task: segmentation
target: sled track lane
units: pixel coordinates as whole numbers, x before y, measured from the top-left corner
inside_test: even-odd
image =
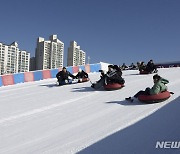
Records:
[[[10,122],[15,120],[19,120],[18,119],[30,116],[37,114],[39,114],[46,111],[54,109],[58,107],[72,103],[78,101],[82,99],[84,99],[88,97],[92,97],[91,96],[96,94],[100,91],[94,91],[94,92],[87,95],[72,99],[64,101],[64,102],[54,104],[47,106],[46,106],[39,108],[28,111],[17,115],[11,116],[7,118],[4,118],[0,119],[0,124],[7,123],[5,122]]]

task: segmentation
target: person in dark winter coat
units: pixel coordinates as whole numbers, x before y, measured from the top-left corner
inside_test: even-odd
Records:
[[[130,71],[131,70],[137,69],[137,66],[133,64],[135,63],[130,63],[132,64],[129,66]]]
[[[124,84],[124,79],[121,77],[122,75],[121,69],[116,65],[117,66],[109,65],[108,67],[108,71],[105,75],[105,73],[101,73],[101,79],[95,83],[93,83],[91,87],[95,89],[99,89],[100,88],[106,84],[113,83],[117,83]]]
[[[151,60],[147,63],[146,70],[148,73],[157,73],[157,69],[153,61],[154,60]]]
[[[161,77],[157,74],[153,76],[153,78],[154,84],[152,88],[148,88],[150,87],[146,88],[146,90],[144,91],[140,91],[134,95],[134,98],[138,98],[138,96],[143,95],[155,95],[164,91],[167,91],[167,86],[164,84],[168,84],[169,82],[168,80]],[[128,101],[134,102],[133,101],[134,99],[130,97],[125,99]]]
[[[99,80],[95,83],[94,83],[90,86],[95,89],[98,89],[104,86],[105,85],[106,77],[107,79],[107,74],[110,74],[113,70],[113,65],[108,65],[108,71],[105,75],[104,71],[101,70],[101,73],[100,80]]]
[[[116,65],[115,66],[114,64],[112,73],[107,73],[107,77],[106,81],[107,79],[107,84],[111,83],[115,83],[124,84],[125,82],[123,78],[122,77],[122,72],[120,68]]]
[[[58,72],[56,75],[56,77],[59,83],[59,85],[71,83],[70,82],[69,76],[70,77],[74,79],[77,78],[75,76],[70,73],[70,72],[66,70],[66,67],[63,67],[62,71]]]
[[[77,75],[76,76],[77,79],[81,78],[80,79],[84,78],[88,78],[88,74],[84,71],[81,69],[79,69],[79,71]]]
[[[128,67],[124,62],[122,66],[121,65],[122,70],[127,70],[128,68]]]
[[[80,68],[78,73],[75,77],[77,78],[79,83],[87,81],[89,81],[88,74]]]
[[[146,70],[146,64],[143,62],[141,62],[139,66],[139,71],[141,72]]]

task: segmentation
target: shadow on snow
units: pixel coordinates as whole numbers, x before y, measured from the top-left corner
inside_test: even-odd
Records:
[[[145,104],[141,102],[137,100],[138,101],[130,102],[125,100],[123,101],[115,101],[105,102],[108,104],[116,104],[128,106],[129,105],[143,105]]]
[[[163,107],[154,113],[132,125],[109,136],[86,148],[79,152],[79,154],[91,154],[89,153],[98,154],[104,154],[102,153],[111,154],[121,154],[119,153],[126,154],[131,154],[129,153],[138,154],[149,154],[156,153],[160,154],[179,153],[180,149],[156,149],[156,142],[159,141],[174,141],[179,142],[180,140],[180,132],[179,134],[180,126],[180,118],[179,114],[180,104],[180,97],[179,97],[174,100]],[[109,103],[115,103],[123,105],[126,103],[124,102],[106,102]]]
[[[104,91],[104,89],[102,88],[95,90],[97,89],[94,89],[90,86],[86,87],[80,87],[74,88],[73,87],[72,92],[82,92],[95,91]]]

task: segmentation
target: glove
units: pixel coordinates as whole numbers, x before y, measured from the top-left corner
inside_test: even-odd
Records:
[[[72,76],[73,79],[76,79],[76,76]]]
[[[148,93],[150,92],[150,88],[148,87],[144,90]]]
[[[65,83],[68,83],[68,80],[65,80]]]

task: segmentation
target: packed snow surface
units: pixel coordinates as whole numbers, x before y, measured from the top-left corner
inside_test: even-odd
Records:
[[[138,101],[132,103],[125,101],[125,97],[133,96],[137,92],[153,85],[152,74],[148,75],[139,75],[137,70],[123,71],[123,78],[126,80],[125,87],[119,90],[111,91],[100,90],[96,91],[90,87],[90,82],[74,84],[63,86],[56,86],[56,79],[50,79],[34,82],[23,83],[4,87],[0,87],[0,154],[30,154],[39,153],[57,154],[84,153],[167,153],[178,153],[180,149],[155,149],[156,141],[180,141],[180,86],[180,68],[169,68],[167,69],[159,69],[158,74],[169,80],[168,89],[175,93],[167,100],[161,103],[151,104],[143,104]],[[100,73],[90,73],[89,75],[92,82],[98,81]]]

